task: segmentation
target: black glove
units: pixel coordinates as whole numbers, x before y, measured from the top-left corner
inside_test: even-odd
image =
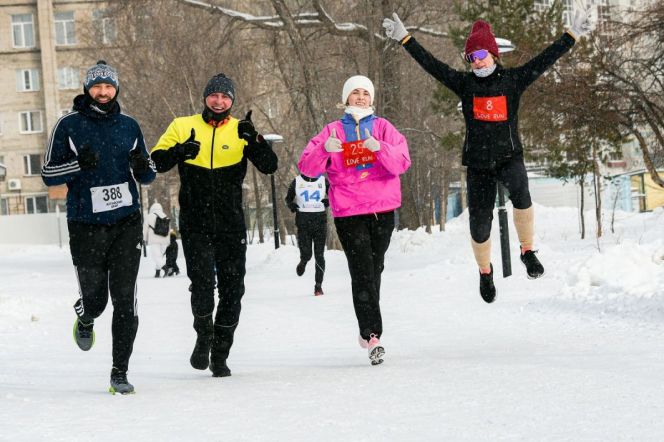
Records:
[[[297,212],[299,207],[298,206],[296,203],[292,202],[288,204],[288,207],[292,213],[296,213]]]
[[[250,143],[254,143],[257,141],[258,133],[255,128],[251,119],[252,110],[249,110],[244,119],[239,121],[238,128],[238,136],[243,139]]]
[[[99,154],[93,150],[88,144],[83,144],[79,149],[77,158],[79,166],[81,170],[93,170],[97,168],[99,158]]]
[[[130,166],[134,173],[135,174],[142,175],[150,170],[150,162],[149,158],[142,155],[141,151],[137,147],[129,152],[129,158]]]
[[[184,143],[180,144],[176,144],[174,147],[178,161],[182,161],[196,158],[199,152],[200,148],[200,142],[195,140],[195,131],[192,127],[190,137]]]

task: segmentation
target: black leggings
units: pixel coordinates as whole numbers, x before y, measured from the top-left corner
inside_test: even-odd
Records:
[[[335,224],[339,238],[347,258],[351,279],[354,308],[362,338],[368,340],[371,334],[381,336],[383,329],[379,302],[380,298],[381,275],[384,268],[384,257],[389,245],[392,233],[395,225],[394,212],[335,218]]]
[[[324,250],[327,236],[327,222],[325,213],[320,214],[318,213],[298,213],[296,217],[298,246],[300,251],[300,261],[307,262],[312,259],[312,242],[313,244],[313,255],[315,259],[315,284],[319,286],[322,285],[325,268]]]
[[[132,351],[138,325],[138,319],[136,307],[136,281],[140,261],[142,234],[140,214],[137,212],[114,225],[97,225],[68,222],[72,258],[78,279],[80,297],[74,307],[82,322],[89,323],[102,314],[108,302],[109,292],[113,306],[112,331],[113,349],[113,367],[126,372]]]
[[[527,173],[522,158],[515,158],[492,169],[485,169],[467,168],[468,205],[471,236],[475,242],[482,243],[488,240],[490,235],[497,189],[496,185],[499,180],[507,189],[514,208],[521,209],[528,209],[532,204],[529,191]]]

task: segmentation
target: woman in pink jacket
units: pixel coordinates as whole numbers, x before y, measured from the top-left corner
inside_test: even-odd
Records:
[[[360,334],[359,341],[362,348],[367,348],[372,365],[380,364],[385,351],[379,340],[383,330],[379,303],[381,275],[384,267],[384,259],[395,224],[394,210],[401,206],[400,175],[406,172],[411,163],[406,139],[385,119],[375,116],[373,107],[374,87],[370,79],[360,75],[349,78],[344,85],[342,95],[345,111],[341,119],[328,124],[320,133],[310,140],[299,161],[298,166],[301,173],[307,176],[318,176],[326,172],[330,184],[329,201],[338,235],[347,258],[351,277],[354,308],[358,321]]]

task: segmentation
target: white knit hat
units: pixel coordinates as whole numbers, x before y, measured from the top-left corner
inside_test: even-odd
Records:
[[[343,87],[342,96],[342,103],[346,105],[348,97],[352,91],[359,88],[364,89],[368,92],[371,98],[371,104],[373,104],[374,98],[374,86],[371,80],[364,76],[360,75],[356,75],[351,77],[347,79]]]

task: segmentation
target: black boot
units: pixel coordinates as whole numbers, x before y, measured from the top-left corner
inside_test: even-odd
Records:
[[[491,272],[488,274],[484,274],[480,273],[480,293],[483,300],[488,303],[491,303],[495,300],[496,292],[493,280],[493,267],[491,263]]]
[[[229,355],[230,349],[233,343],[235,330],[237,327],[237,323],[232,326],[228,326],[214,325],[214,333],[210,355],[210,369],[212,372],[213,377],[223,377],[230,376],[231,372],[227,365],[226,361]]]
[[[210,363],[210,350],[213,334],[213,329],[212,314],[204,317],[194,316],[194,328],[197,333],[197,337],[195,346],[190,358],[190,363],[192,367],[199,370],[203,370],[207,369]]]
[[[153,277],[158,278],[160,277],[160,269],[157,269],[155,273],[155,276]]]

